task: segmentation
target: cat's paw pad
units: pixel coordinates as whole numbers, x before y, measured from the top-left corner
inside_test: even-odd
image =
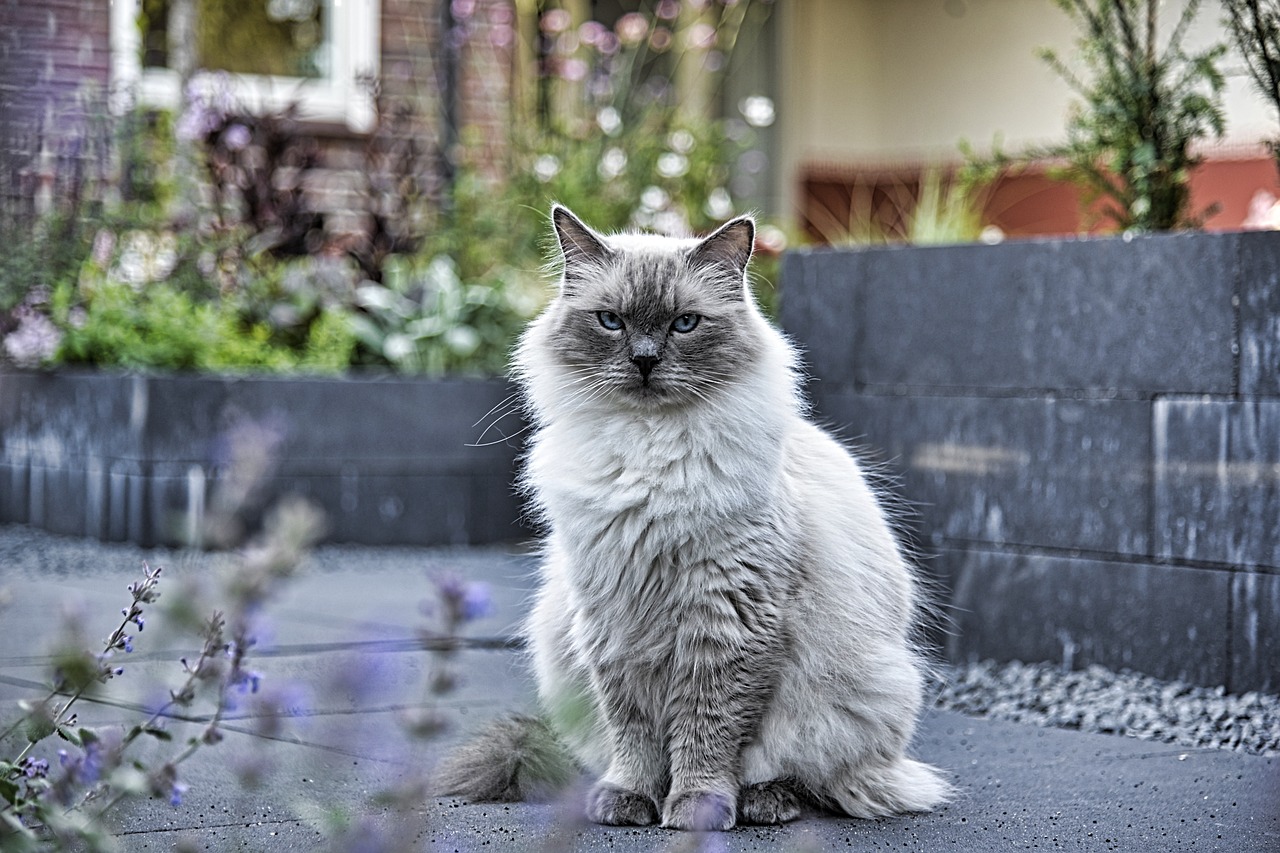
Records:
[[[735,797],[723,793],[693,790],[671,795],[667,800],[663,812],[662,826],[673,829],[707,831],[731,829],[735,825],[736,811]]]
[[[766,782],[750,785],[741,792],[739,803],[739,821],[744,824],[761,825],[773,825],[785,823],[798,818],[801,812],[801,801],[793,785],[781,780],[773,780]]]
[[[602,783],[596,785],[588,795],[586,812],[588,819],[597,823],[616,826],[648,826],[658,822],[658,813],[656,803],[648,796],[615,786]]]

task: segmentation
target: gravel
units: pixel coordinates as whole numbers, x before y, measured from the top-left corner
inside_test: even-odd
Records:
[[[940,670],[936,706],[974,716],[1099,733],[1116,734],[1196,748],[1221,748],[1262,755],[1280,755],[1280,696],[1256,692],[1228,695],[1222,687],[1204,688],[1177,681],[1166,681],[1133,672],[1115,672],[1094,664],[1082,670],[1066,670],[1056,664],[995,663],[989,661]]]

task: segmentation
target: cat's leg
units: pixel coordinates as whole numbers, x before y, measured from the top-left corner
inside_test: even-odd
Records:
[[[525,630],[540,703],[549,725],[583,767],[596,775],[603,773],[612,759],[612,747],[605,736],[591,681],[590,669],[581,661],[570,639],[571,611],[563,605],[567,595],[561,573],[550,571],[546,581],[538,593]]]
[[[780,713],[778,706],[780,702],[797,699],[791,691],[783,690],[788,680],[782,676],[761,722],[756,738],[742,753],[742,785],[738,805],[738,820],[740,824],[759,825],[775,825],[785,823],[798,818],[805,807],[817,805],[784,759],[793,751],[790,744],[780,742],[776,734]],[[790,725],[796,730],[803,724],[789,717],[782,725]]]
[[[658,734],[651,714],[644,713],[633,692],[637,682],[623,665],[589,667],[574,644],[573,610],[563,605],[569,597],[562,574],[550,566],[526,627],[540,699],[554,729],[580,762],[600,778],[587,797],[586,812],[591,821],[612,825],[650,825],[658,821],[657,803],[665,792],[666,776],[665,757],[658,746]]]
[[[738,806],[738,823],[753,825],[775,825],[788,822],[800,816],[803,802],[803,793],[795,782],[789,779],[774,779],[770,781],[747,785],[741,790]]]
[[[682,829],[725,830],[735,825],[741,780],[743,747],[753,739],[776,680],[783,645],[776,609],[759,603],[769,600],[758,594],[734,601],[729,609],[707,606],[703,611],[686,613],[676,647],[690,650],[686,660],[676,662],[668,708],[668,734],[672,785],[663,809],[663,826]]]
[[[667,786],[666,757],[662,750],[658,729],[652,714],[639,699],[639,688],[645,681],[631,667],[604,664],[596,667],[594,681],[605,725],[612,747],[612,759],[607,770],[588,795],[587,817],[594,822],[610,825],[649,825],[659,822],[658,804]]]

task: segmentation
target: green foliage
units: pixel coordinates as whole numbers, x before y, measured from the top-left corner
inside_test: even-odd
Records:
[[[105,280],[76,299],[68,285],[59,289],[55,297],[55,319],[64,330],[57,359],[63,363],[121,367],[138,370],[273,371],[341,372],[348,362],[356,341],[347,323],[347,314],[338,309],[325,310],[313,320],[314,335],[308,335],[300,351],[277,341],[266,323],[246,323],[230,302],[199,301],[169,282],[153,282],[140,291],[121,281]]]
[[[166,110],[136,109],[121,117],[116,145],[120,163],[119,188],[125,218],[147,221],[160,218],[173,200],[176,190],[176,181],[172,167],[175,145],[172,113]]]
[[[450,181],[443,183],[413,104],[396,104],[379,95],[379,124],[365,151],[367,235],[337,242],[303,194],[306,172],[320,162],[293,109],[267,116],[245,110],[217,74],[188,87],[182,115],[137,110],[115,125],[116,185],[109,204],[0,232],[15,250],[0,257],[0,358],[24,366],[71,363],[153,370],[339,371],[352,364],[431,374],[504,372],[515,337],[551,291],[547,263],[555,250],[546,215],[553,201],[565,203],[603,231],[643,228],[680,235],[707,231],[734,213],[730,165],[755,142],[750,123],[707,120],[681,102],[676,90],[690,85],[689,67],[726,68],[744,26],[769,14],[769,3],[742,2],[627,13],[612,31],[598,22],[574,22],[564,9],[548,9],[543,20],[548,50],[537,109],[518,97],[509,138],[499,141],[465,134],[449,149]],[[164,1],[145,0],[138,21],[149,63],[164,63]],[[202,161],[205,192],[174,210],[179,198],[178,160]],[[762,303],[772,304],[776,258],[765,256],[753,267]],[[703,101],[714,101],[724,71],[710,71],[691,87]],[[245,5],[198,2],[205,22]],[[242,28],[269,37],[261,2]],[[182,156],[184,145],[196,146],[195,156]]]
[[[548,133],[538,135],[518,145],[510,191],[538,210],[546,211],[554,200],[567,205],[593,226],[605,230],[618,230],[637,226],[672,232],[709,230],[733,211],[727,188],[730,176],[728,166],[743,148],[728,139],[720,122],[696,122],[680,116],[672,109],[657,104],[627,125],[605,112],[605,131],[598,118],[580,138]]]
[[[818,206],[810,214],[810,222],[825,242],[834,245],[882,245],[896,243],[916,245],[941,245],[976,241],[982,238],[986,227],[985,208],[994,174],[990,171],[969,167],[949,177],[940,167],[924,169],[917,186],[896,183],[879,186],[860,185],[852,187],[847,215]]]
[[[1280,118],[1280,0],[1223,0],[1228,16],[1225,23],[1239,52],[1245,61],[1257,90],[1275,109]],[[1271,148],[1280,169],[1280,137],[1271,141]]]
[[[1224,124],[1222,104],[1223,77],[1217,67],[1225,52],[1225,45],[1215,45],[1195,54],[1183,49],[1184,37],[1199,8],[1201,0],[1189,0],[1162,51],[1158,42],[1158,0],[1055,0],[1080,28],[1078,47],[1088,75],[1080,78],[1050,49],[1039,53],[1082,99],[1068,120],[1066,143],[1044,152],[1068,161],[1060,173],[1086,190],[1086,204],[1103,203],[1103,212],[1123,230],[1146,232],[1196,226],[1205,217],[1188,211],[1190,172],[1201,160],[1191,149],[1198,140],[1223,134]]]
[[[0,222],[0,236],[4,249],[0,253],[0,315],[16,307],[33,291],[47,290],[64,278],[75,273],[88,250],[89,240],[85,225],[78,217],[56,214],[38,221],[34,226],[19,222]]]
[[[536,278],[511,269],[498,270],[481,282],[466,283],[459,277],[457,265],[445,254],[425,262],[404,258],[393,259],[384,267],[384,283],[365,282],[358,290],[357,301],[366,313],[352,317],[353,326],[370,362],[389,364],[407,372],[440,375],[453,372],[501,373],[506,367],[508,352],[518,332],[541,306],[542,283]]]

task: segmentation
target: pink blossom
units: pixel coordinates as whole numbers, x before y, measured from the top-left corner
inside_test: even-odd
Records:
[[[232,123],[223,133],[223,142],[229,150],[236,151],[241,150],[248,146],[251,140],[251,134],[249,130],[245,125],[238,123]]]
[[[540,27],[546,34],[557,34],[563,32],[572,25],[572,17],[566,9],[552,9],[547,11],[541,16]]]
[[[599,40],[596,45],[597,50],[603,55],[608,56],[612,56],[619,50],[620,44],[619,38],[612,32],[606,30]]]
[[[592,20],[584,23],[579,27],[578,34],[582,43],[593,46],[597,45],[601,37],[609,31],[604,25],[597,21]]]
[[[624,14],[617,22],[615,30],[621,43],[628,46],[638,45],[649,33],[649,23],[645,16],[637,12]]]
[[[586,78],[589,69],[587,63],[581,59],[573,58],[569,58],[561,61],[558,68],[559,76],[563,79],[572,82],[579,82]]]
[[[20,367],[32,368],[53,357],[61,341],[62,334],[45,315],[24,305],[14,311],[19,326],[4,339],[4,351]]]
[[[514,33],[512,28],[508,25],[496,25],[490,30],[489,37],[490,42],[494,47],[501,48],[506,48],[512,44],[514,40]]]

